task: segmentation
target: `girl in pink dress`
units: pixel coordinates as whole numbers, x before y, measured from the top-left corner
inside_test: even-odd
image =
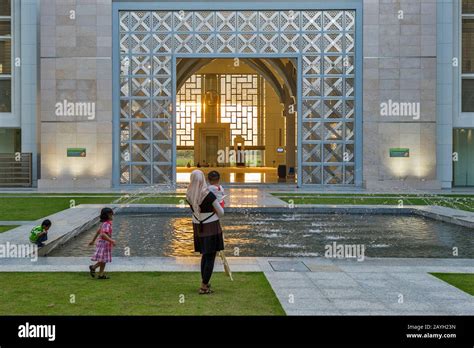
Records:
[[[89,266],[90,273],[93,278],[95,278],[96,269],[99,267],[99,275],[98,279],[110,279],[104,272],[106,264],[112,262],[112,248],[116,242],[112,238],[112,222],[114,213],[112,209],[108,208],[104,208],[101,212],[100,218],[101,224],[99,229],[92,240],[88,245],[93,245],[98,237],[100,237],[96,244],[96,250],[91,260],[98,262],[94,265]]]

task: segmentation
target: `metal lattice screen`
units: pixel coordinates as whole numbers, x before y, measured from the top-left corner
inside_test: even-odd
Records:
[[[202,123],[202,98],[203,92],[202,75],[192,75],[184,84],[177,94],[176,107],[176,145],[182,147],[194,147],[194,123]]]
[[[171,64],[173,55],[207,54],[222,57],[232,57],[236,54],[257,54],[263,57],[277,57],[282,54],[295,53],[302,59],[302,93],[297,99],[302,109],[302,142],[301,155],[302,183],[327,185],[354,184],[355,136],[355,11],[348,10],[308,11],[121,11],[119,15],[121,66],[120,86],[121,120],[121,184],[147,184],[170,183],[172,179],[172,131],[173,77]]]
[[[263,106],[260,101],[264,99],[264,90],[261,76],[254,74],[227,74],[221,76],[221,122],[226,123],[230,123],[231,131],[231,145],[237,136],[242,136],[245,140],[245,146],[257,146],[262,145],[259,140],[263,139],[259,136],[263,131]]]
[[[263,78],[256,74],[218,74],[220,89],[220,123],[230,123],[231,134],[229,146],[233,145],[233,140],[238,136],[242,136],[245,140],[245,146],[258,146],[262,145],[263,120],[264,114],[262,102],[265,93],[264,89]],[[198,123],[202,122],[202,112],[201,105],[205,75],[194,74],[186,81],[177,94],[176,107],[176,134],[178,147],[194,147],[194,123]]]

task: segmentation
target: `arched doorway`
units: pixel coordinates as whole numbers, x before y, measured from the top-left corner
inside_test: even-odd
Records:
[[[177,63],[176,135],[177,157],[177,182],[188,182],[191,171],[199,167],[205,172],[215,170],[219,171],[224,182],[233,183],[295,183],[295,177],[287,174],[296,172],[296,92],[296,61],[292,59],[281,59],[237,58],[233,59],[193,58],[182,58]]]

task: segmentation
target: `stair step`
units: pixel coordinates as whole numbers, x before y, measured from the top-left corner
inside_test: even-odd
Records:
[[[0,187],[32,187],[31,176],[31,172],[32,170],[31,165],[32,155],[28,153],[22,153],[19,161],[17,161],[17,156],[14,154],[0,154]]]

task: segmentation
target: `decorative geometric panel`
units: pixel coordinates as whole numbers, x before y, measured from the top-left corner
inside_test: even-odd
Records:
[[[305,120],[310,120],[319,119],[323,118],[322,113],[322,100],[320,99],[306,99],[303,103],[303,122],[307,121]]]
[[[215,28],[215,19],[216,15],[215,12],[211,11],[200,11],[195,13],[195,28],[197,32],[213,32]]]
[[[296,33],[282,33],[280,36],[280,40],[281,52],[285,52],[290,53],[297,52],[299,51],[300,41],[300,34]]]
[[[204,33],[202,34],[197,34],[195,38],[195,51],[199,53],[209,53],[213,52],[215,46],[216,38],[215,34],[212,34]]]
[[[323,167],[323,185],[339,185],[344,183],[343,179],[344,167],[342,166],[335,166],[327,165]]]
[[[302,134],[301,165],[302,184],[335,185],[353,185],[355,166],[355,48],[356,12],[351,10],[217,11],[212,10],[186,11],[119,11],[120,109],[120,183],[142,185],[169,184],[173,181],[172,134],[175,126],[177,137],[176,142],[178,146],[192,146],[194,139],[193,124],[198,120],[201,111],[195,106],[187,105],[183,107],[180,102],[184,97],[194,99],[199,104],[197,80],[186,82],[197,86],[188,86],[194,93],[184,96],[178,91],[175,111],[173,107],[173,87],[175,78],[172,65],[173,57],[177,56],[184,57],[196,54],[233,58],[238,54],[252,54],[264,57],[276,57],[290,53],[298,55],[302,64],[300,94],[296,99],[301,105]],[[245,98],[239,104],[226,100],[221,115],[239,126],[232,130],[232,136],[243,135],[249,144],[255,145],[259,136],[254,127],[256,121],[258,98],[251,90],[258,90],[251,82],[243,82],[249,76],[228,75],[230,80],[221,80],[226,89],[231,84],[248,90]],[[176,111],[176,120],[172,120]]]
[[[190,147],[194,146],[194,123],[202,123],[202,113],[201,106],[203,90],[202,89],[202,75],[192,75],[184,84],[177,94],[176,105],[176,145],[182,147],[186,146]]]
[[[301,15],[299,11],[295,11],[292,10],[288,11],[281,11],[280,14],[280,26],[279,31],[286,32],[295,32],[300,31],[300,19]]]
[[[355,163],[355,80],[354,76],[355,70],[355,11],[324,11],[319,14],[303,11],[302,16],[302,24],[303,30],[301,47],[303,51],[302,64],[303,84],[302,95],[303,143],[302,174],[303,184],[334,185],[353,185],[355,181],[354,173]]]
[[[238,34],[237,39],[237,45],[239,53],[257,53],[258,51],[258,40],[259,38],[257,34]]]
[[[323,137],[323,129],[321,121],[317,121],[310,120],[312,121],[303,121],[303,141],[306,143],[313,145],[312,141],[321,141]]]
[[[152,12],[153,18],[153,27],[152,32],[170,32],[172,29],[173,25],[172,23],[173,13],[168,11],[154,11]]]
[[[321,185],[322,183],[322,166],[315,165],[311,165],[312,162],[306,162],[308,163],[301,167],[303,172],[302,174],[303,182],[306,184],[317,185]]]
[[[231,144],[237,136],[242,136],[245,140],[245,146],[257,146],[261,145],[259,142],[262,122],[261,121],[262,114],[259,96],[264,96],[265,92],[263,88],[262,77],[255,74],[227,74],[219,76],[221,87],[221,123],[230,123],[231,133]]]
[[[241,32],[257,32],[258,30],[258,12],[256,11],[239,11],[237,14],[237,21],[238,31]]]
[[[154,76],[159,75],[170,76],[171,74],[171,57],[167,56],[158,56],[154,55],[152,59],[153,65],[153,74]]]
[[[130,182],[135,184],[144,185],[150,185],[152,184],[151,173],[151,166],[149,165],[132,165],[131,167],[131,171]]]
[[[259,26],[260,31],[265,32],[274,32],[279,30],[279,12],[275,11],[260,11],[259,14],[260,25]]]
[[[343,31],[343,27],[344,13],[343,11],[327,11],[323,12],[323,23],[324,31]]]
[[[265,93],[264,89],[263,78],[255,74],[218,74],[216,78],[220,81],[221,99],[220,122],[230,124],[231,134],[231,143],[236,136],[242,136],[245,140],[245,146],[259,146],[262,132],[262,118],[261,105],[260,101],[263,97]],[[177,146],[182,147],[190,147],[194,146],[194,124],[202,122],[202,114],[201,105],[205,76],[194,74],[186,81],[177,94],[176,109],[176,128]]]
[[[303,147],[303,161],[306,162],[313,162],[318,163],[316,162],[321,162],[322,155],[321,154],[321,144],[317,143],[313,143],[315,144],[305,144]]]
[[[134,12],[131,12],[130,15],[129,23],[131,31],[136,32],[149,32],[151,28],[152,18],[152,13],[150,12],[138,11]]]
[[[300,14],[302,14],[302,31],[307,32],[316,31],[318,32],[322,30],[322,14],[324,14],[320,11],[304,11]]]
[[[216,24],[215,28],[217,32],[232,32],[236,31],[236,21],[237,13],[233,11],[220,11],[216,13]]]
[[[139,53],[190,54],[199,53],[200,42],[206,41],[212,49],[209,53],[232,53],[244,51],[241,47],[246,47],[250,50],[260,53],[281,53],[296,52],[304,55],[311,52],[339,53],[343,52],[353,53],[355,48],[355,11],[271,11],[182,11],[121,11],[119,16],[120,24],[120,43],[122,52]],[[258,36],[260,40],[255,40],[254,33]]]
[[[133,121],[131,124],[131,140],[148,141],[152,140],[151,139],[151,123],[149,122]]]

